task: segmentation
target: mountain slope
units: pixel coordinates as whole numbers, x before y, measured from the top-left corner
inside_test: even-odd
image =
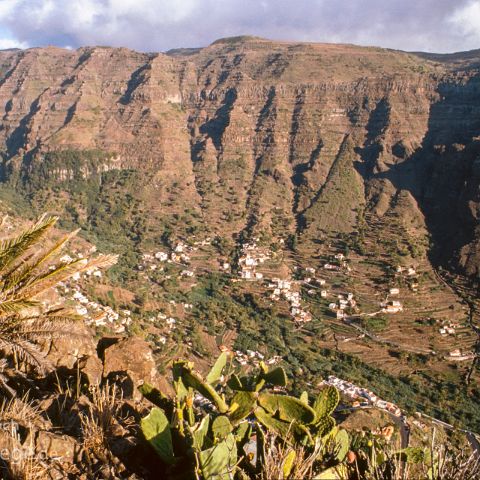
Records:
[[[275,234],[280,217],[285,231],[314,236],[326,227],[325,217],[339,217],[338,204],[346,197],[340,189],[335,193],[328,184],[335,181],[333,173],[348,139],[350,160],[354,166],[358,193],[346,210],[354,212],[365,204],[378,213],[402,191],[409,191],[422,214],[445,262],[462,267],[470,274],[479,275],[477,195],[475,190],[480,122],[479,76],[470,63],[453,63],[458,57],[439,59],[400,52],[343,45],[293,44],[246,38],[221,40],[204,49],[169,55],[137,53],[126,49],[88,48],[71,51],[52,48],[1,52],[0,98],[5,106],[0,137],[5,179],[14,173],[28,184],[28,178],[49,152],[60,150],[100,150],[108,153],[108,160],[96,166],[100,170],[133,168],[145,172],[145,181],[138,193],[150,212],[153,229],[161,217],[190,210],[204,227],[214,232],[266,231]],[[356,219],[347,214],[348,220],[333,222],[341,230],[354,230]],[[44,174],[55,181],[71,174],[55,168]],[[339,196],[323,203],[322,195]]]

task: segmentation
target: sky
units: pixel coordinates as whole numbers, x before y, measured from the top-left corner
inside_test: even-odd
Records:
[[[254,35],[272,39],[371,45],[413,51],[426,51],[442,53],[475,49],[480,48],[480,0],[0,0],[0,48],[23,48],[52,45],[70,48],[91,45],[121,46],[143,51],[165,51],[172,48],[206,46],[218,38],[240,35]]]

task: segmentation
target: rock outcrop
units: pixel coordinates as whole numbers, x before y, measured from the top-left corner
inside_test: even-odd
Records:
[[[70,370],[74,369],[79,361],[84,362],[88,358],[95,358],[97,353],[96,348],[96,343],[93,333],[90,328],[86,326],[83,322],[78,322],[69,328],[69,332],[62,332],[51,339],[43,341],[45,344],[44,349],[46,354],[46,358],[52,366],[58,369],[65,369]]]
[[[139,399],[142,397],[138,390],[138,386],[145,382],[155,385],[157,384],[159,377],[151,349],[147,342],[137,337],[131,337],[122,339],[105,349],[103,354],[104,358],[103,363],[103,377],[121,384],[121,386],[124,398],[130,398]]]

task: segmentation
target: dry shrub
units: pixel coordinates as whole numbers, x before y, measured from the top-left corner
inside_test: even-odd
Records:
[[[399,455],[400,447],[388,443],[373,452],[371,456],[360,454],[364,461],[361,469],[362,462],[354,462],[345,468],[338,469],[335,473],[336,480],[417,480],[421,479],[440,480],[480,480],[480,453],[467,448],[454,449],[449,445],[443,442],[436,442],[434,434],[431,445],[424,458],[416,463],[405,462],[405,457]],[[325,470],[325,465],[334,450],[334,446],[328,444],[324,446],[318,444],[313,451],[300,446],[289,445],[276,436],[267,433],[265,443],[265,459],[258,477],[261,480],[284,480],[311,479]],[[294,459],[289,475],[285,477],[284,466],[294,454]]]
[[[122,435],[126,430],[122,425],[129,427],[133,424],[133,420],[122,416],[120,411],[122,400],[122,395],[116,385],[111,385],[107,384],[101,387],[91,387],[92,402],[89,404],[87,413],[81,415],[81,420],[83,439],[83,446],[88,468],[93,469],[100,464],[107,465],[115,471],[111,473],[121,473],[124,469],[123,465],[111,452],[110,444],[112,440]]]
[[[41,427],[45,425],[45,421],[40,417],[38,409],[25,397],[23,399],[15,398],[8,401],[4,399],[0,406],[0,455],[5,476],[12,479],[19,480],[42,480],[48,478],[48,466],[42,458],[36,454],[33,441],[32,430],[36,427]],[[20,433],[20,426],[27,430],[27,437],[22,444]]]

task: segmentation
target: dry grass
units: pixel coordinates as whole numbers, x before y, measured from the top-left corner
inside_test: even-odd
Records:
[[[33,455],[27,455],[29,456],[22,457],[17,461],[10,463],[10,477],[16,480],[42,480],[51,479],[49,472],[51,468],[47,463],[40,461]]]
[[[329,441],[325,443],[318,441],[313,449],[299,446],[293,446],[283,442],[280,438],[275,435],[267,433],[265,441],[265,458],[258,478],[262,480],[311,479],[326,469],[325,463],[332,458],[337,448],[335,442]],[[286,467],[290,462],[291,468]]]
[[[435,431],[434,429],[430,450],[430,456],[436,460],[436,462],[431,462],[430,468],[432,480],[437,480],[450,479],[448,480],[480,479],[480,452],[476,451],[472,452],[465,449],[459,451],[451,449],[448,443],[435,444]]]
[[[372,451],[370,455],[366,455],[363,451],[356,454],[356,459],[349,464],[343,463],[332,471],[332,478],[339,480],[350,480],[354,479],[369,480],[417,480],[421,479],[440,480],[480,480],[480,454],[463,449],[452,450],[447,443],[435,441],[435,435],[430,446],[430,451],[426,450],[424,458],[416,463],[410,462],[405,462],[405,456],[399,454],[399,447],[392,444],[387,444]],[[267,434],[265,442],[265,457],[262,470],[256,478],[263,480],[311,479],[325,471],[335,451],[335,446],[333,441],[324,445],[319,441],[313,451],[304,447],[288,445],[274,435]],[[292,461],[291,468],[286,473],[285,466]]]
[[[124,468],[116,457],[111,453],[110,446],[112,440],[125,430],[122,425],[129,426],[133,425],[133,419],[122,417],[120,410],[122,395],[115,385],[109,385],[108,383],[102,387],[93,387],[91,390],[92,402],[89,406],[87,413],[81,416],[81,421],[83,437],[83,445],[88,469],[94,469],[98,462],[108,466],[112,469],[117,471],[112,473],[120,473]]]
[[[48,478],[48,465],[36,453],[31,434],[35,427],[41,427],[45,425],[45,421],[40,417],[39,412],[26,397],[22,399],[15,398],[9,401],[3,400],[0,406],[0,422],[1,426],[0,435],[0,439],[1,447],[0,456],[5,469],[4,473],[7,478],[11,478],[17,480],[42,480]],[[22,445],[19,430],[20,426],[26,428],[29,433],[27,440]]]
[[[266,439],[266,445],[265,460],[262,466],[262,470],[259,476],[261,480],[284,480],[287,478],[284,473],[284,467],[291,455],[295,455],[294,465],[290,474],[291,478],[313,478],[314,471],[313,466],[315,459],[315,454],[308,454],[304,448],[295,448],[286,444],[280,445],[276,444],[276,438],[271,436]]]
[[[429,449],[425,450],[423,458],[419,458],[417,462],[405,462],[405,457],[400,455],[398,446],[388,444],[374,452],[370,457],[366,458],[368,467],[360,478],[367,480],[416,480],[420,479],[441,480],[480,480],[480,455],[466,448],[453,449],[450,445],[443,440],[439,441],[436,440],[434,431]]]

